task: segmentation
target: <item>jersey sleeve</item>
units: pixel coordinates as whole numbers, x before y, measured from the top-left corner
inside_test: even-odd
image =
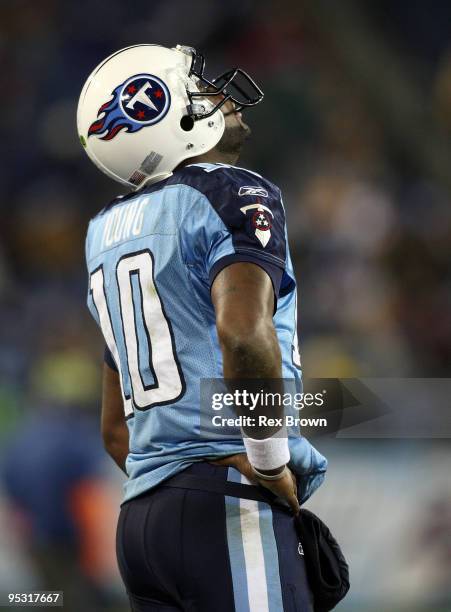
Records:
[[[263,268],[271,278],[276,296],[288,294],[295,287],[294,279],[287,270],[287,241],[285,216],[280,189],[259,175],[243,169],[216,165],[208,165],[198,179],[199,186],[206,198],[210,210],[204,214],[205,224],[204,228],[206,242],[205,265],[211,285],[221,269],[235,262],[251,262]]]

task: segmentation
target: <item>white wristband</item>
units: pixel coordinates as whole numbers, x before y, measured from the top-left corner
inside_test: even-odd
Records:
[[[247,437],[243,437],[243,441],[246,449],[248,459],[251,465],[258,470],[270,470],[278,468],[288,463],[290,459],[290,455],[287,437],[272,437],[260,440],[254,439]]]

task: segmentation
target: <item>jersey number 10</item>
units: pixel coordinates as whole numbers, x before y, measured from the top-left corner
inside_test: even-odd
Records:
[[[153,255],[148,249],[122,257],[117,264],[115,282],[108,289],[108,300],[106,295],[103,265],[96,269],[90,276],[90,290],[99,318],[101,328],[107,345],[118,368],[124,402],[125,417],[133,416],[133,407],[139,410],[146,410],[158,405],[170,404],[176,401],[183,395],[185,387],[183,376],[176,354],[173,332],[154,282],[154,264]],[[121,343],[125,350],[127,372],[128,376],[124,377],[124,360],[120,359],[116,338],[113,329],[111,313],[112,307],[119,314],[121,322]]]

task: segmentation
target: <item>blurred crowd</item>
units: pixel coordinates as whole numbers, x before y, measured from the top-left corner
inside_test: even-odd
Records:
[[[85,307],[87,280],[84,259],[84,236],[89,219],[122,189],[104,176],[88,161],[77,139],[75,119],[79,92],[90,71],[113,50],[138,42],[194,45],[205,53],[210,75],[237,64],[249,72],[264,89],[265,101],[245,116],[254,133],[240,163],[266,176],[282,188],[287,215],[290,246],[299,284],[299,330],[304,371],[310,377],[445,377],[451,361],[451,291],[448,264],[451,254],[451,3],[438,3],[432,12],[427,3],[383,0],[379,2],[282,2],[243,0],[182,2],[157,0],[153,2],[20,0],[0,5],[3,110],[0,119],[2,134],[0,196],[0,440],[5,450],[17,436],[16,458],[26,443],[32,447],[38,440],[26,432],[41,418],[50,425],[56,416],[67,439],[81,409],[89,455],[80,473],[67,466],[72,495],[87,478],[95,494],[102,461],[97,457],[98,401],[102,343]],[[13,477],[16,469],[32,480],[30,467],[19,460],[4,466],[6,493],[18,508],[23,500]],[[62,528],[65,537],[80,525],[78,509]],[[29,512],[47,512],[36,505]],[[33,458],[44,452],[36,446]],[[77,446],[73,458],[84,452]]]

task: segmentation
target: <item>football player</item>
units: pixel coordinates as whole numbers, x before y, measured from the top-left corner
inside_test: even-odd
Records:
[[[301,377],[296,328],[296,284],[288,248],[281,190],[257,173],[236,166],[243,144],[251,132],[240,111],[261,102],[264,93],[243,70],[236,68],[209,80],[203,56],[192,48],[142,44],[122,49],[102,62],[89,77],[81,93],[78,110],[78,135],[88,155],[101,170],[130,189],[128,194],[112,201],[91,220],[85,245],[89,277],[88,304],[106,342],[101,425],[106,450],[128,476],[117,532],[118,564],[134,611],[269,612],[312,610],[312,600],[305,574],[303,552],[293,527],[293,515],[323,480],[327,462],[297,430],[266,426],[231,426],[215,428],[202,399],[213,380],[293,380],[300,389]],[[246,492],[263,488],[291,508],[249,498]]]

